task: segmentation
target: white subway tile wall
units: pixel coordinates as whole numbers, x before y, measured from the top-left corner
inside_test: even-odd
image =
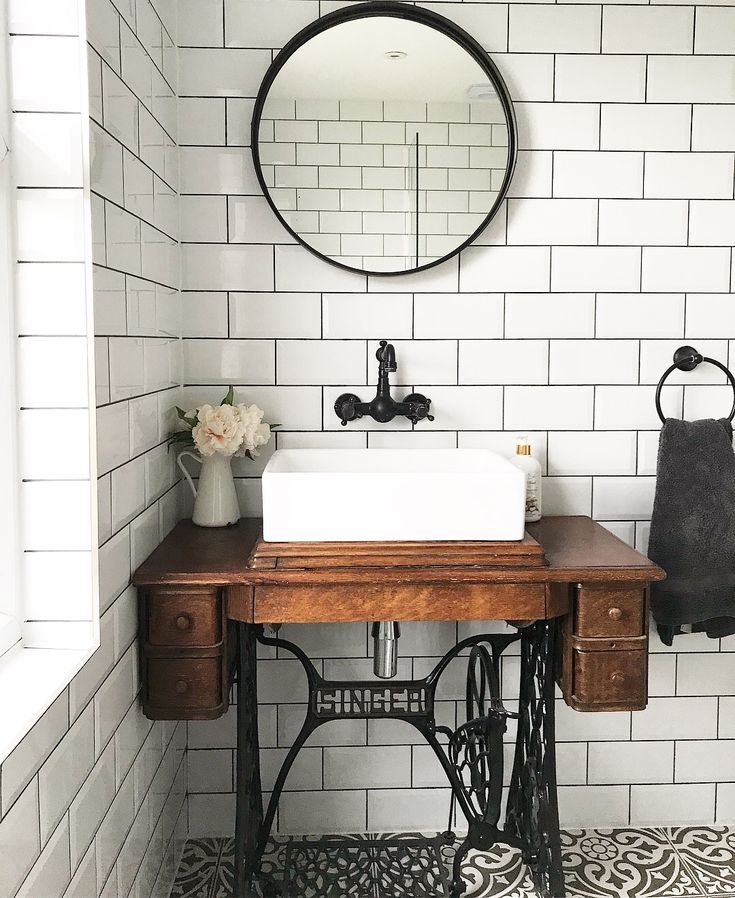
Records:
[[[232,369],[240,396],[263,406],[280,425],[277,446],[488,446],[510,453],[515,430],[529,430],[546,473],[545,512],[593,514],[623,539],[646,551],[659,423],[653,404],[654,385],[675,347],[686,339],[733,366],[732,268],[735,101],[731,9],[687,4],[431,3],[482,41],[508,83],[518,116],[520,151],[509,200],[478,244],[456,259],[422,274],[380,279],[341,271],[315,259],[269,217],[252,170],[249,142],[250,113],[261,75],[277,49],[300,27],[336,5],[312,0],[189,0],[183,4],[179,51],[182,178],[184,389],[186,407],[217,395]],[[685,636],[671,650],[654,641],[650,679],[651,707],[642,713],[582,715],[559,705],[562,822],[568,825],[657,824],[735,820],[734,736],[735,644]],[[405,808],[400,826],[444,826],[449,801],[433,760],[410,731],[397,726],[357,724],[324,728],[287,788],[279,824],[284,831],[397,826],[396,807]],[[234,715],[216,724],[190,724],[190,826],[196,836],[231,831]],[[422,389],[435,401],[435,423],[378,425],[364,420],[341,429],[331,404],[346,387],[367,397],[374,387],[376,338],[397,340],[398,384]],[[278,160],[286,177],[309,165],[317,175],[335,164],[334,144],[342,147],[340,178],[379,164],[334,106],[308,109],[332,144],[317,145],[318,126],[284,116],[277,126],[295,155]],[[293,739],[304,711],[302,679],[290,658],[263,658],[260,684],[264,770],[271,771]],[[285,628],[285,635],[303,639],[327,675],[369,674],[367,626]],[[731,403],[726,389],[712,371],[676,380],[663,394],[667,413],[723,414]],[[467,626],[405,624],[401,673],[423,675]],[[376,140],[397,139],[389,127],[406,120],[403,110],[362,103],[349,111]],[[320,203],[348,184],[320,182],[282,190],[304,190]],[[252,515],[258,512],[257,467],[241,466]],[[441,704],[441,716],[454,723],[459,686]],[[436,145],[431,162],[450,167],[445,147]],[[513,665],[506,666],[506,694],[512,694]],[[441,110],[427,109],[427,123],[441,122]]]
[[[41,4],[10,0],[10,23],[14,78],[25,87],[14,124],[21,195],[18,281],[23,467],[24,500],[36,526],[29,530],[25,570],[31,631],[40,640],[49,629],[38,622],[59,619],[58,582],[80,585],[79,594],[62,606],[67,628],[75,633],[88,617],[92,598],[83,575],[90,553],[89,521],[68,517],[72,499],[89,490],[90,466],[79,446],[90,420],[87,408],[85,276],[85,228],[82,187],[91,187],[95,303],[101,638],[99,649],[7,759],[0,770],[0,896],[94,898],[104,895],[167,898],[187,833],[186,725],[145,720],[139,703],[136,594],[129,584],[132,570],[178,520],[177,478],[164,441],[171,424],[169,409],[179,398],[181,383],[177,184],[175,5],[164,0],[88,1]],[[91,120],[86,128],[83,86],[89,66]],[[68,436],[49,450],[48,429]],[[82,163],[91,168],[91,184],[84,184]]]

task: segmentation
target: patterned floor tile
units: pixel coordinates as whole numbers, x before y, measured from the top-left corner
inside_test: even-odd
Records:
[[[630,828],[568,831],[561,834],[567,898],[700,898],[735,898],[735,831],[720,827],[689,827],[671,830]],[[187,843],[171,898],[231,898],[234,872],[232,839],[196,839]],[[536,892],[517,851],[498,845],[490,853],[471,852],[463,866],[467,898],[535,898]],[[285,868],[288,838],[277,837],[269,842],[263,867],[266,874],[277,874]],[[353,890],[333,893],[358,898],[373,894],[364,890],[359,875]],[[442,859],[450,872],[455,846],[441,846]],[[377,840],[393,838],[388,833],[370,837]],[[332,895],[320,885],[315,895]],[[307,843],[315,837],[302,836],[297,841]],[[366,838],[362,835],[340,839]],[[300,889],[298,895],[309,894]]]
[[[562,833],[563,862],[569,898],[672,898],[676,896],[698,896],[702,894],[689,870],[672,846],[664,831],[660,829],[622,829],[576,830]]]
[[[686,827],[669,830],[669,839],[705,895],[735,895],[735,831],[726,827]]]

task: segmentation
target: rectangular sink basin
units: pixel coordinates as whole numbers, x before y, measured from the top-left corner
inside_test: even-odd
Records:
[[[484,449],[429,450],[355,449],[351,450],[291,449],[276,451],[265,468],[262,481],[263,497],[264,540],[278,542],[425,541],[477,541],[520,540],[524,536],[526,475],[499,454]]]

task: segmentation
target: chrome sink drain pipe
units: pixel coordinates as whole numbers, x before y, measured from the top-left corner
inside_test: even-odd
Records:
[[[374,649],[374,672],[377,677],[384,679],[389,679],[396,676],[398,660],[398,640],[400,636],[400,624],[395,621],[375,621],[372,626],[372,633]]]

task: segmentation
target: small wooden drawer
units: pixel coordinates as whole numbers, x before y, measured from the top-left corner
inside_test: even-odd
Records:
[[[643,650],[627,651],[585,651],[573,650],[573,699],[579,704],[589,706],[601,706],[612,709],[616,706],[632,709],[645,707],[647,696],[647,652]]]
[[[198,591],[188,588],[184,590],[157,590],[149,592],[148,603],[148,644],[157,646],[210,647],[222,643],[222,605],[219,590],[211,589]]]
[[[583,637],[633,637],[643,635],[645,631],[645,615],[646,603],[644,590],[637,588],[606,586],[582,586],[577,589],[575,605],[574,634]]]
[[[220,656],[205,658],[189,658],[183,659],[161,658],[148,658],[147,663],[146,679],[147,691],[147,704],[156,711],[169,711],[182,718],[186,718],[193,712],[219,712],[223,704],[224,697],[222,660]]]

